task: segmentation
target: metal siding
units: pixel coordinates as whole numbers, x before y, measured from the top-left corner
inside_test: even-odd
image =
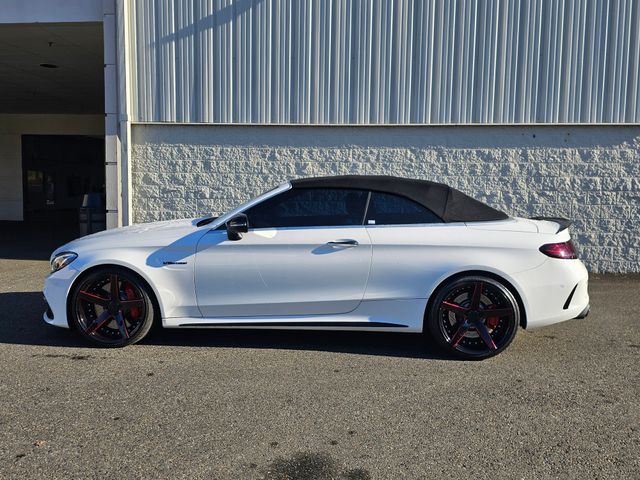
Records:
[[[630,0],[236,0],[130,0],[132,115],[134,121],[278,124],[464,124],[567,123],[638,123],[640,119],[640,1]]]

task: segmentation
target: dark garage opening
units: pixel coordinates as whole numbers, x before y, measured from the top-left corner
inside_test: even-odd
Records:
[[[94,231],[104,230],[105,226],[105,183],[104,154],[105,142],[103,137],[64,135],[22,135],[22,166],[24,222],[0,222],[0,258],[46,259],[54,248],[87,233],[87,213],[92,214]],[[91,207],[90,213],[83,209],[83,204]],[[84,225],[80,225],[83,216]]]
[[[80,235],[80,210],[85,194],[92,194],[91,205],[101,209],[104,218],[105,154],[104,127],[104,31],[102,22],[75,22],[71,23],[29,23],[0,25],[0,145],[0,197],[4,202],[0,211],[0,258],[48,258],[53,249]],[[96,229],[105,228],[98,223]]]
[[[22,135],[22,160],[24,219],[27,223],[50,224],[76,235],[91,233],[80,229],[81,222],[87,219],[83,207],[92,208],[93,231],[104,229],[105,182],[104,155],[104,138],[85,136],[59,135]]]

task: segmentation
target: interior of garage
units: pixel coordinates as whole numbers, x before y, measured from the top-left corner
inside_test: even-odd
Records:
[[[103,26],[101,22],[0,24],[0,144],[0,225],[4,250],[8,243],[21,246],[37,237],[42,241],[42,231],[49,231],[48,237],[60,242],[80,235],[83,204],[95,209],[98,217],[94,229],[104,228],[105,150]]]

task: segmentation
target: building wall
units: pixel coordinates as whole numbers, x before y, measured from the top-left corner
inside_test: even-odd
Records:
[[[0,12],[0,23],[56,23],[79,22],[93,22],[102,21],[103,13],[103,2],[107,3],[113,0],[2,0],[2,8]]]
[[[0,220],[23,220],[23,211],[22,146],[21,135],[30,134],[65,135],[104,135],[104,115],[40,115],[0,114]]]
[[[131,116],[134,121],[295,124],[391,124],[640,123],[640,3],[636,0],[454,0],[312,0],[203,0],[199,1],[127,0],[130,7],[128,20],[132,100]]]
[[[637,246],[640,227],[640,126],[594,126],[424,127],[270,127],[137,124],[132,127],[131,159],[134,222],[141,222],[222,213],[241,202],[291,178],[322,175],[359,174],[386,174],[429,179],[449,184],[512,215],[525,216],[562,216],[575,220],[572,230],[582,256],[593,272],[628,272],[640,270],[640,250]]]

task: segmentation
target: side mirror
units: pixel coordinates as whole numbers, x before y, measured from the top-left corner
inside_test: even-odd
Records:
[[[228,239],[234,241],[240,240],[242,237],[242,233],[248,232],[249,223],[247,215],[241,213],[236,215],[230,219],[225,223],[226,227]]]

